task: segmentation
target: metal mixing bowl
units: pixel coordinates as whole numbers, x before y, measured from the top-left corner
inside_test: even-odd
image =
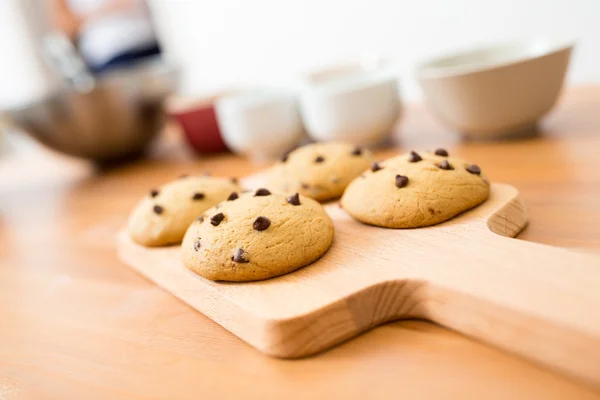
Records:
[[[161,129],[165,120],[164,100],[168,94],[172,92],[177,82],[177,71],[164,63],[151,63],[121,70],[98,79],[90,91],[82,91],[71,88],[64,88],[38,102],[16,109],[9,110],[8,114],[22,129],[44,144],[51,148],[67,154],[92,160],[102,164],[116,162],[140,155]]]

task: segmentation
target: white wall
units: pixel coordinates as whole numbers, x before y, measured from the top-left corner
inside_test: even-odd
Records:
[[[150,0],[165,47],[183,68],[182,92],[190,94],[205,94],[217,89],[240,84],[279,84],[302,72],[372,56],[390,56],[397,64],[404,96],[411,99],[418,98],[419,90],[413,78],[412,69],[418,62],[430,56],[477,44],[535,35],[565,36],[578,38],[578,42],[568,79],[571,83],[600,82],[600,0],[303,0]],[[54,83],[48,82],[47,71],[33,48],[39,40],[36,33],[24,26],[25,18],[21,13],[28,8],[31,22],[42,16],[44,0],[0,0],[0,109],[19,103],[27,102],[45,92]]]
[[[573,83],[600,81],[600,0],[415,0],[409,1],[371,0],[150,0],[166,49],[183,67],[183,93],[200,94],[231,85],[246,84],[276,84],[300,73],[316,68],[355,60],[364,56],[389,56],[397,63],[405,98],[418,98],[419,91],[411,73],[415,64],[430,56],[478,44],[529,36],[576,37],[578,42],[568,79]]]

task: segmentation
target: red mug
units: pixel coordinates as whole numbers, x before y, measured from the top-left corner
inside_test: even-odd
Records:
[[[222,138],[217,119],[214,104],[218,97],[214,96],[212,97],[192,102],[179,99],[175,99],[170,102],[169,107],[169,114],[178,121],[182,128],[185,137],[190,146],[197,152],[201,154],[219,152],[228,150]]]

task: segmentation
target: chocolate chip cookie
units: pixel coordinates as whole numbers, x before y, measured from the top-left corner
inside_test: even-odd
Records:
[[[189,227],[182,244],[182,260],[186,267],[205,278],[212,280],[235,281],[252,281],[266,279],[288,273],[311,263],[323,255],[331,245],[334,234],[333,222],[318,202],[297,193],[291,194],[272,193],[266,189],[262,188],[253,192],[243,193],[233,200],[226,201],[206,211],[203,216]]]
[[[180,243],[188,227],[201,213],[235,193],[242,190],[235,179],[204,176],[183,176],[178,179],[166,184],[159,188],[151,189],[145,197],[141,200],[132,213],[129,219],[128,230],[130,237],[136,242],[145,246],[160,246]]]
[[[329,142],[325,143],[315,143],[304,146],[284,156],[279,163],[272,168],[270,176],[270,187],[283,192],[296,192],[319,201],[324,201],[340,197],[350,181],[367,169],[373,160],[373,156],[370,151],[347,143],[337,142]]]
[[[341,200],[342,207],[354,218],[364,223],[391,228],[414,228],[438,224],[485,201],[489,197],[490,187],[489,182],[482,172],[479,166],[458,158],[450,157],[445,149],[439,149],[432,153],[411,152],[407,154],[392,158],[380,163],[374,163],[370,171],[352,181],[347,188]]]

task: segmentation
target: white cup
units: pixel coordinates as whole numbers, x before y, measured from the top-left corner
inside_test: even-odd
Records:
[[[391,135],[393,127],[400,115],[400,102],[396,77],[390,66],[386,64],[371,68],[365,68],[358,65],[351,65],[310,74],[299,88],[301,114],[308,133],[313,139],[320,141],[340,140],[354,143],[358,145],[374,145],[384,141]]]
[[[295,94],[286,91],[268,90],[255,90],[248,92],[220,99],[215,103],[218,123],[224,140],[227,146],[234,151],[245,155],[256,160],[267,160],[281,157],[281,155],[295,147],[306,134],[299,113]]]

